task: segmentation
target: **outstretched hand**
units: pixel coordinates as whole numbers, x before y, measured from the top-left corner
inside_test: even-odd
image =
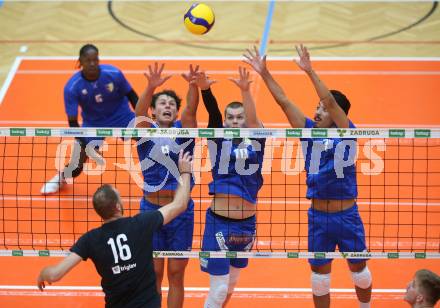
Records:
[[[43,291],[46,286],[45,281],[46,283],[45,274],[45,270],[43,269],[39,275],[37,279],[37,286],[40,291]],[[52,283],[48,282],[49,285]]]
[[[243,55],[246,59],[242,61],[252,66],[255,71],[261,75],[266,69],[267,71],[266,62],[266,56],[265,54],[262,58],[260,55],[258,50],[256,46],[254,46],[253,49],[254,50],[246,49],[246,51]]]
[[[159,68],[159,65],[156,61],[153,68],[150,64],[148,67],[148,74],[146,71],[144,74],[148,81],[148,87],[154,89],[160,86],[166,82],[166,81],[172,77],[171,75],[163,77],[161,75],[163,71],[165,65],[162,63]]]
[[[298,48],[298,46],[295,46],[297,52],[299,57],[299,59],[295,59],[296,64],[297,64],[300,69],[306,72],[308,72],[312,71],[312,66],[310,58],[310,55],[307,48],[301,44]]]
[[[189,72],[187,73],[182,73],[181,75],[189,84],[193,80],[198,72],[199,68],[199,65],[196,65],[194,69],[191,63],[189,67]]]
[[[216,80],[212,80],[207,76],[205,72],[197,72],[194,77],[191,81],[191,83],[196,84],[201,90],[205,90],[209,89],[211,85],[217,82]]]
[[[253,81],[249,80],[249,71],[247,71],[247,69],[243,67],[239,67],[239,75],[240,75],[239,79],[229,78],[229,80],[230,80],[236,84],[242,91],[248,91],[252,82]]]
[[[190,153],[191,152],[185,152],[185,154],[183,150],[180,150],[178,163],[178,167],[181,174],[187,173],[191,174],[192,170],[192,157]]]

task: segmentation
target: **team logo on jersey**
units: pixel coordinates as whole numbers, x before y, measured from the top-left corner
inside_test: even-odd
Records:
[[[243,141],[245,146],[253,145],[252,144],[252,140],[248,138],[244,138],[244,140]]]
[[[333,146],[333,142],[329,142],[331,141],[328,139],[324,139],[323,142],[324,146],[324,150],[326,151],[332,148]]]
[[[83,89],[81,93],[84,95],[87,95],[88,93],[89,92],[85,89]]]
[[[106,87],[106,88],[110,93],[113,92],[114,88],[114,84],[111,82],[107,84]]]

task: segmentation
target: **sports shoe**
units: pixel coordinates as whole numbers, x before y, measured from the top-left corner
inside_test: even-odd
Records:
[[[52,179],[45,183],[41,189],[40,193],[44,195],[48,194],[52,194],[58,192],[61,187],[67,182],[65,180],[58,172]]]

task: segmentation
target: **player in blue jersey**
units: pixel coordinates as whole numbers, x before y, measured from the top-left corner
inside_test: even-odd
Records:
[[[213,180],[209,185],[209,194],[213,196],[210,206],[207,210],[202,249],[204,251],[251,251],[256,233],[256,209],[258,192],[262,186],[263,182],[261,171],[264,153],[265,139],[257,138],[216,138],[207,140],[212,166],[212,174]],[[211,91],[210,87],[213,82],[202,72],[196,74],[195,82],[201,89],[204,104],[209,114],[208,128],[244,128],[259,128],[263,126],[257,116],[254,102],[250,90],[249,72],[244,68],[239,67],[240,79],[230,79],[241,89],[242,102],[232,102],[227,105],[224,112],[225,117],[224,122],[216,100]],[[226,305],[231,297],[239,277],[240,270],[248,266],[248,259],[244,258],[230,259],[200,258],[201,270],[210,274],[210,289],[204,307],[218,308]]]
[[[307,198],[311,200],[311,207],[308,212],[308,245],[309,251],[326,252],[334,252],[337,245],[342,252],[361,252],[366,251],[365,235],[364,227],[360,217],[356,203],[357,192],[356,169],[354,161],[356,156],[356,140],[331,138],[317,139],[302,138],[302,143],[305,160],[305,167],[307,175]],[[329,90],[314,71],[312,66],[307,48],[302,46],[296,48],[299,56],[298,67],[308,75],[320,99],[315,115],[313,120],[305,117],[299,108],[289,100],[280,86],[274,79],[266,67],[266,56],[260,57],[257,49],[247,51],[245,55],[246,60],[262,78],[273,96],[286,115],[293,128],[355,128],[354,124],[348,119],[347,115],[351,104],[344,94],[335,90]],[[331,259],[309,259],[312,271],[312,288],[315,307],[330,307],[330,285]],[[365,259],[348,259],[348,263],[361,307],[370,307],[372,283],[372,278]]]
[[[194,148],[194,139],[180,138],[143,138],[139,140],[137,149],[144,179],[144,196],[141,201],[140,206],[141,211],[156,210],[169,203],[172,199],[178,186],[178,176],[177,163],[179,151],[183,149],[192,153]],[[181,114],[181,120],[177,120],[181,100],[173,90],[165,90],[155,93],[156,89],[166,82],[171,76],[162,77],[164,65],[159,66],[156,62],[145,75],[148,80],[148,84],[142,94],[136,107],[136,126],[140,128],[148,127],[153,128],[197,128],[196,113],[198,102],[198,94],[197,87],[190,82],[199,68],[190,66],[189,74],[182,75],[189,85],[186,105]],[[157,251],[191,251],[194,222],[194,201],[189,199],[187,210],[154,234],[153,249]],[[185,269],[188,263],[188,259],[176,258],[168,258],[167,270],[169,285],[169,290],[167,302],[170,308],[183,307],[184,295],[184,277]],[[154,261],[155,272],[157,277],[157,289],[160,294],[165,264],[165,259],[157,257]],[[195,185],[192,178],[191,188]]]
[[[99,57],[99,52],[96,46],[88,44],[80,48],[79,57],[79,66],[81,70],[74,74],[69,80],[65,86],[64,91],[64,98],[65,110],[68,117],[68,122],[70,127],[79,127],[78,118],[78,107],[81,107],[82,127],[127,127],[134,117],[134,113],[129,106],[129,102],[134,109],[138,100],[138,96],[119,69],[111,65],[100,64]],[[88,144],[92,152],[102,143],[103,138],[92,138],[82,137],[76,139],[72,152],[73,154],[69,165],[62,171],[57,174],[42,187],[41,194],[49,194],[57,192],[62,185],[66,183],[66,179],[77,177],[82,171],[84,162],[87,160],[86,148]]]

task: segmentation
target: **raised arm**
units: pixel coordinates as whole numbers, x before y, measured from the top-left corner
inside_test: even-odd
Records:
[[[295,61],[299,68],[303,70],[308,76],[312,82],[315,89],[319,97],[321,102],[326,110],[330,115],[333,121],[337,127],[342,128],[349,128],[349,122],[348,118],[346,114],[343,110],[337,103],[335,99],[329,90],[313,69],[310,59],[310,55],[306,47],[301,44],[299,47],[295,46],[300,60],[295,60]]]
[[[162,207],[158,210],[162,213],[164,220],[164,224],[168,223],[180,214],[186,210],[187,206],[190,196],[190,182],[192,174],[192,158],[189,152],[183,153],[183,149],[179,154],[179,169],[181,176],[180,184],[175,194],[174,198],[172,202]]]
[[[190,65],[190,71],[186,74],[182,74],[182,77],[188,82],[187,103],[183,111],[182,112],[181,117],[182,127],[193,128],[197,128],[197,121],[196,114],[198,106],[199,100],[199,94],[197,85],[193,81],[197,72],[199,68],[198,64],[193,70],[193,65]]]
[[[160,67],[156,61],[153,69],[151,65],[148,66],[149,73],[144,73],[144,75],[148,81],[148,85],[142,93],[136,106],[135,111],[136,117],[149,117],[149,109],[151,105],[152,99],[155,89],[165,83],[172,76],[168,76],[162,77],[161,75],[164,68],[164,63]],[[142,120],[142,118],[138,118],[136,122],[136,127],[140,128],[145,127],[150,127],[151,123],[148,121]]]
[[[305,117],[301,110],[291,101],[289,99],[281,87],[278,83],[273,77],[267,68],[266,63],[266,56],[261,57],[256,47],[254,45],[254,50],[252,51],[248,49],[244,55],[245,59],[244,62],[252,66],[255,71],[260,75],[274,98],[277,103],[282,109],[286,115],[288,120],[292,127],[303,128],[305,125]]]
[[[240,88],[241,92],[243,105],[246,117],[245,123],[247,128],[255,128],[262,127],[261,123],[257,116],[255,105],[255,103],[251,94],[250,89],[251,80],[249,80],[249,73],[244,67],[239,67],[239,72],[240,78],[238,79],[228,78],[232,81]]]
[[[37,279],[37,285],[42,292],[45,287],[45,282],[50,284],[57,281],[61,279],[74,267],[82,260],[80,256],[72,252],[72,253],[56,265],[52,266],[48,266],[43,269],[40,273]]]
[[[193,81],[201,90],[203,102],[206,109],[209,115],[208,128],[218,128],[222,127],[223,123],[222,115],[215,97],[212,92],[210,86],[215,83],[217,81],[209,79],[205,72],[200,72],[196,74],[196,75]]]

